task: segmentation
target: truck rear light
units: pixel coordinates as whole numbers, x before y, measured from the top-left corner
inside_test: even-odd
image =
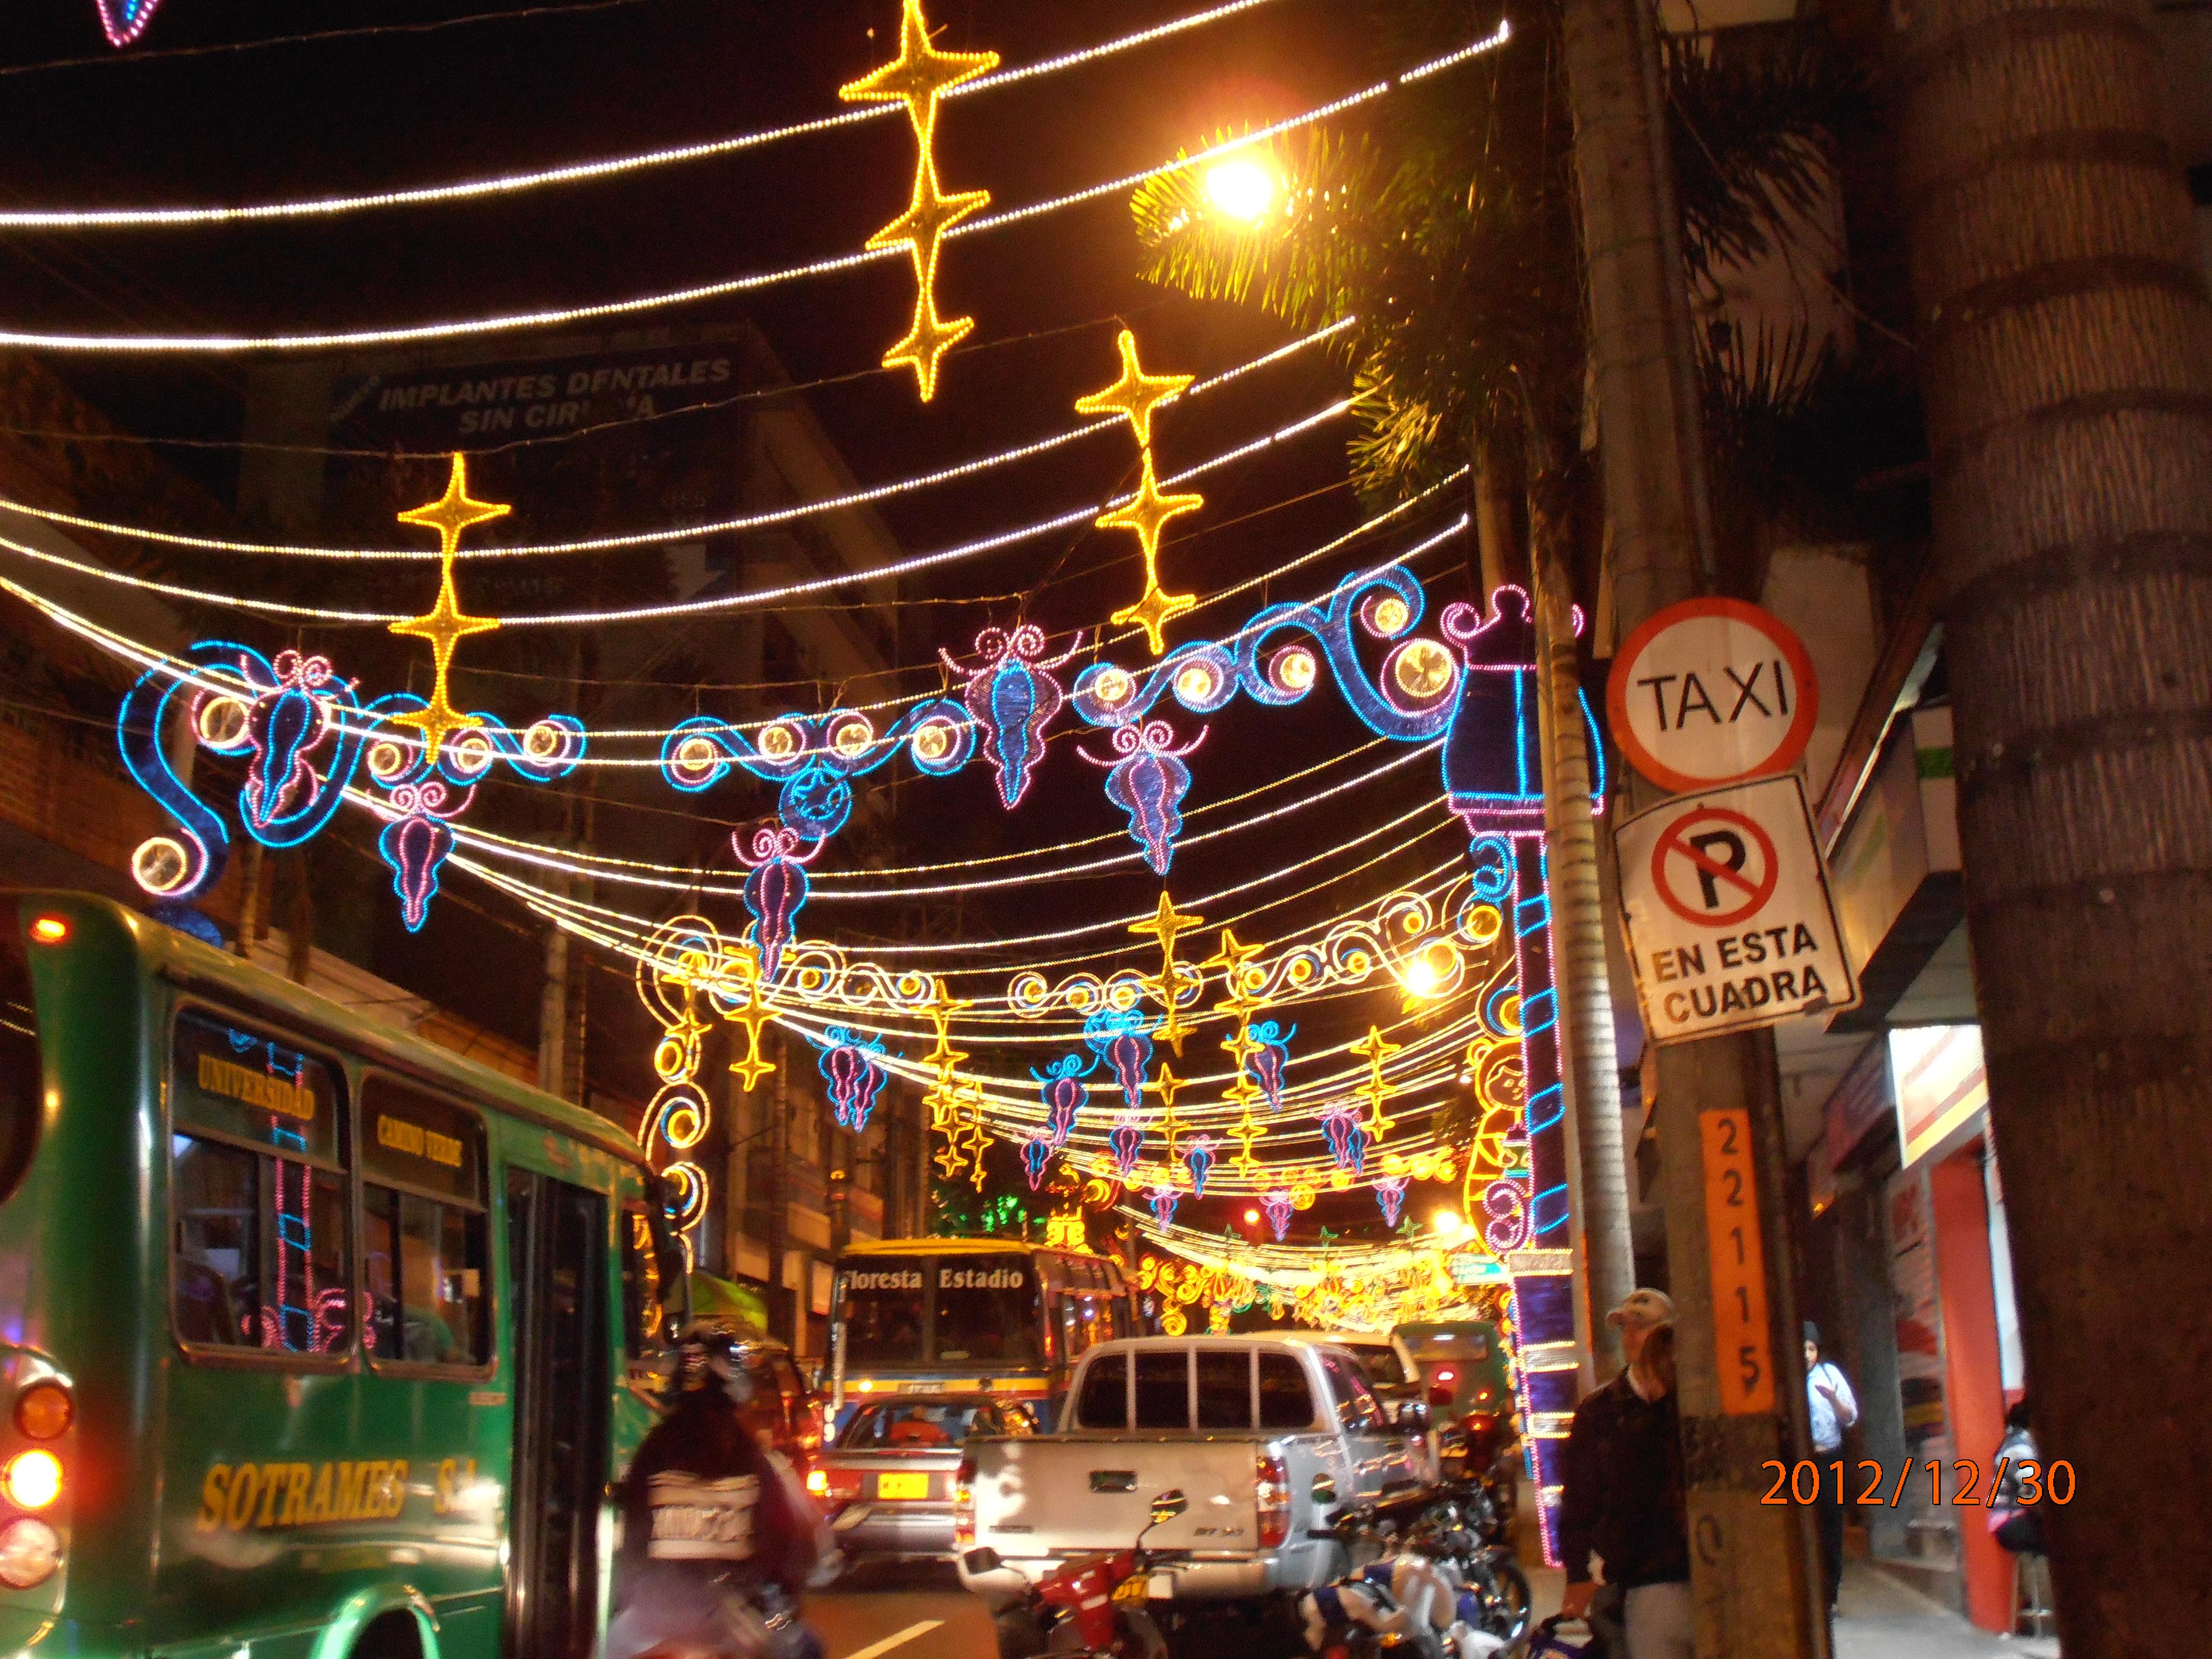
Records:
[[[57,945],[68,941],[71,930],[68,918],[58,915],[48,914],[38,916],[29,924],[29,935],[35,943],[49,945]]]
[[[1279,1455],[1262,1454],[1255,1458],[1255,1495],[1260,1547],[1267,1548],[1280,1546],[1288,1536],[1291,1500],[1285,1461]]]
[[[73,1400],[68,1389],[58,1382],[46,1381],[33,1384],[18,1396],[13,1413],[15,1427],[27,1438],[41,1441],[57,1439],[67,1431],[74,1419]]]
[[[60,1496],[64,1483],[62,1464],[53,1453],[40,1448],[18,1452],[0,1470],[0,1491],[18,1509],[33,1510],[47,1508]]]
[[[975,1474],[975,1464],[972,1459],[963,1459],[956,1472],[952,1492],[953,1520],[956,1548],[963,1551],[974,1546],[975,1536],[975,1521],[972,1487]]]
[[[31,1589],[51,1577],[60,1563],[61,1547],[58,1534],[44,1521],[21,1516],[0,1531],[0,1582],[15,1589]]]
[[[818,1467],[809,1471],[805,1479],[805,1489],[810,1495],[817,1498],[827,1496],[829,1491],[829,1480],[827,1471]]]

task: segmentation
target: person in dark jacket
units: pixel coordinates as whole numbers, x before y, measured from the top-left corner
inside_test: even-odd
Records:
[[[605,1650],[608,1659],[668,1651],[799,1656],[820,1650],[794,1617],[798,1598],[830,1551],[818,1513],[785,1459],[759,1444],[743,1415],[751,1394],[741,1340],[712,1326],[689,1329],[678,1344],[675,1405],[646,1437],[616,1491],[623,1530],[615,1565],[614,1607]]]
[[[1692,1659],[1694,1651],[1689,1589],[1689,1557],[1673,1357],[1673,1304],[1662,1292],[1646,1288],[1632,1292],[1607,1317],[1620,1330],[1629,1364],[1620,1376],[1587,1397],[1576,1411],[1565,1449],[1559,1540],[1568,1583],[1561,1613],[1569,1619],[1588,1616],[1600,1589],[1593,1572],[1593,1555],[1601,1561],[1604,1583],[1620,1595],[1629,1659]]]

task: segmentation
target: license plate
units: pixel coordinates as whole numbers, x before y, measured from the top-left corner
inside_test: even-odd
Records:
[[[1139,1573],[1130,1577],[1116,1587],[1111,1599],[1117,1603],[1139,1603],[1146,1599],[1149,1585],[1148,1576]]]
[[[930,1476],[926,1474],[883,1474],[877,1476],[877,1496],[879,1499],[894,1500],[927,1499],[929,1496]]]

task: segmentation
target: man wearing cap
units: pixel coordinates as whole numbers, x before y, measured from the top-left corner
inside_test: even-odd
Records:
[[[1601,1559],[1605,1583],[1622,1595],[1629,1659],[1692,1659],[1694,1650],[1677,1398],[1674,1393],[1670,1341],[1652,1341],[1663,1327],[1670,1338],[1674,1304],[1664,1292],[1641,1287],[1626,1297],[1607,1316],[1620,1330],[1628,1365],[1620,1376],[1584,1399],[1575,1413],[1565,1449],[1559,1528],[1561,1556],[1569,1581],[1561,1611],[1568,1619],[1587,1616],[1598,1589],[1592,1574],[1592,1555]]]

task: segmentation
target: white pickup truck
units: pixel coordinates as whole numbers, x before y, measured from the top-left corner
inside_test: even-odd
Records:
[[[962,1560],[962,1580],[998,1609],[1069,1557],[1127,1550],[1146,1523],[1152,1498],[1173,1489],[1188,1498],[1183,1511],[1151,1533],[1147,1550],[1171,1555],[1154,1566],[1146,1592],[1152,1600],[1250,1601],[1322,1586],[1345,1571],[1345,1550],[1327,1529],[1343,1507],[1404,1495],[1419,1487],[1425,1412],[1416,1404],[1389,1417],[1351,1355],[1332,1346],[1264,1336],[1193,1336],[1105,1341],[1085,1352],[1073,1379],[1059,1433],[1039,1437],[969,1440],[953,1490],[957,1548],[994,1551],[999,1565],[979,1572]]]

